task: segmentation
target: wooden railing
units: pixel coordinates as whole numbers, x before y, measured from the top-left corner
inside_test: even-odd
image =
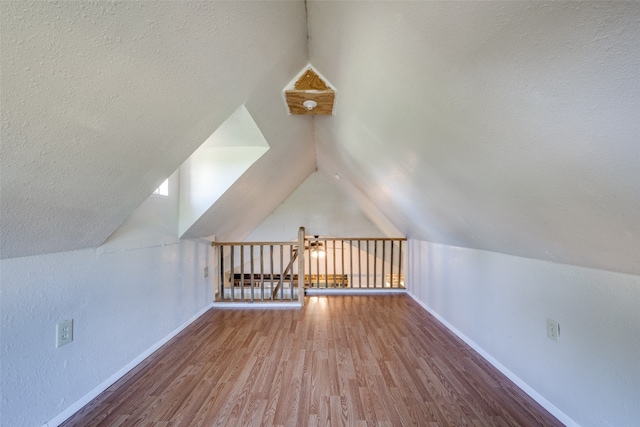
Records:
[[[219,274],[218,289],[218,300],[234,302],[298,301],[298,268],[296,263],[298,256],[298,245],[294,242],[232,242],[228,243],[214,243],[218,248],[218,270]]]
[[[305,287],[319,289],[325,288],[344,289],[367,289],[371,290],[397,288],[404,289],[403,260],[406,239],[400,238],[314,238],[307,239],[305,262],[307,266],[305,273]]]
[[[212,245],[217,248],[218,268],[218,279],[217,300],[221,302],[295,302],[304,303],[304,288],[321,289],[354,289],[383,290],[404,288],[403,261],[405,239],[379,238],[304,238],[304,228],[300,228],[298,242],[216,242]],[[300,277],[305,287],[300,287]]]

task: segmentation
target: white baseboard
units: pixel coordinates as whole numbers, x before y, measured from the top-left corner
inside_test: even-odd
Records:
[[[211,306],[217,309],[299,309],[303,307],[300,302],[214,302]]]
[[[81,409],[92,400],[142,362],[157,350],[200,317],[214,305],[209,304],[181,325],[148,349],[127,364],[88,393],[68,407],[62,412],[41,427],[57,427]]]
[[[374,289],[360,288],[307,288],[305,291],[305,295],[309,296],[326,295],[378,295],[399,294],[403,294],[407,293],[406,289],[392,288],[378,288]]]
[[[420,300],[408,290],[407,294],[448,329],[461,339],[487,361],[521,389],[528,395],[567,427],[581,427],[576,422],[531,387],[493,357],[437,313]]]

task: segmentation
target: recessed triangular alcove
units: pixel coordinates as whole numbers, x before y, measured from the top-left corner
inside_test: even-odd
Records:
[[[185,237],[193,225],[219,198],[246,171],[269,149],[269,145],[244,105],[236,110],[183,164],[180,168],[180,187],[179,232],[180,237]]]

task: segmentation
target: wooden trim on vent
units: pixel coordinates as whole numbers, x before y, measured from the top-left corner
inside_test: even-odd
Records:
[[[289,90],[285,92],[285,97],[291,114],[298,115],[332,115],[335,96],[335,92],[333,90],[310,92],[299,90]],[[307,110],[303,105],[303,101],[310,100],[316,101],[317,105],[313,110]]]
[[[313,90],[326,91],[331,89],[312,69],[308,69],[298,80],[294,85],[294,89],[299,90]]]
[[[336,92],[312,67],[308,67],[302,73],[295,83],[291,84],[284,90],[286,102],[288,106],[290,114],[295,115],[332,115],[333,113],[335,96]],[[314,101],[318,105],[308,110],[303,104],[306,101]]]

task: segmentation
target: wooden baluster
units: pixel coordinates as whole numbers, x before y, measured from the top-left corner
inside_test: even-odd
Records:
[[[362,286],[361,273],[361,240],[358,240],[358,278],[359,288],[363,287]]]
[[[333,278],[333,286],[334,288],[338,287],[336,285],[336,255],[335,244],[335,240],[333,240],[332,243],[333,249],[332,247],[333,261],[333,272],[332,270]]]
[[[280,280],[279,280],[280,298],[281,302],[283,299],[284,291],[283,287],[284,275],[284,265],[283,261],[284,251],[284,245],[280,245]]]
[[[350,270],[350,287],[354,288],[353,275],[353,242],[350,238],[349,242],[349,246]]]
[[[244,259],[245,245],[240,245],[240,279],[241,301],[245,303],[245,291],[244,286],[245,282],[244,267],[244,263],[245,265]]]
[[[377,288],[377,262],[377,254],[378,240],[374,240],[374,256],[373,260],[374,280],[374,288]]]
[[[260,297],[261,301],[264,301],[264,293],[265,289],[264,288],[264,264],[263,253],[264,245],[260,244],[260,281],[261,295]]]
[[[306,252],[303,252],[303,256],[306,253],[306,256],[309,261],[309,270],[307,275],[308,277],[308,284],[309,288],[313,288],[314,287],[313,280],[313,276],[312,272],[313,268],[313,262],[312,253],[310,245],[309,244],[309,248],[305,249]]]
[[[250,301],[253,302],[255,301],[255,297],[254,270],[254,246],[250,244],[250,298],[251,296]]]
[[[370,241],[366,239],[366,278],[367,276],[366,284],[368,289],[370,286],[370,272],[369,268],[370,260],[370,250],[369,245],[370,247]]]
[[[310,245],[303,253],[303,255],[305,255],[309,261],[309,270],[307,275],[309,288],[313,289],[314,288],[313,277],[314,259],[312,258]]]
[[[342,288],[346,287],[345,281],[344,264],[344,249],[345,251],[344,244],[344,240],[341,240],[341,251],[340,249],[341,257],[341,286]]]
[[[401,287],[402,269],[402,247],[403,241],[399,240],[398,262],[399,263],[398,270],[398,287]]]
[[[293,264],[290,270],[290,300],[293,301],[294,299],[294,275]],[[292,244],[290,247],[290,263],[292,259],[293,261],[294,255],[294,248]],[[299,248],[298,250],[298,256],[304,256],[304,252],[301,253]],[[302,277],[299,273],[298,276],[298,282],[303,279],[303,275]],[[302,251],[304,251],[304,248],[302,248]]]
[[[318,256],[316,256],[316,288],[320,288],[320,284],[319,280],[320,276],[320,257]],[[318,241],[316,238],[315,243],[316,241],[316,245],[315,247],[317,252],[318,246]],[[318,255],[317,253],[316,251],[316,255]]]
[[[386,240],[382,240],[382,288],[384,288],[386,283],[385,271],[386,255]]]
[[[232,302],[236,301],[235,300],[235,284],[233,279],[234,275],[234,246],[230,244],[230,279],[231,277],[230,283],[231,287],[230,288],[230,297]]]
[[[224,246],[218,246],[219,254],[219,261],[220,281],[219,290],[220,296],[220,300],[224,302],[224,285],[225,287],[224,274],[225,270],[224,269]]]
[[[298,284],[298,296],[300,304],[304,307],[304,296],[305,292],[304,287],[304,281],[305,259],[304,255],[305,239],[305,231],[304,227],[300,227],[298,234],[298,261],[299,265]]]
[[[324,258],[325,262],[324,274],[325,280],[325,288],[328,288],[328,254],[327,241],[325,240],[324,239],[323,244],[325,254]]]
[[[270,245],[270,284],[271,298],[270,298],[273,302],[274,298],[274,294],[273,292],[275,288],[274,285],[274,271],[273,273],[274,268],[273,249],[273,245]]]
[[[394,255],[394,242],[392,239],[391,243],[390,252],[391,263],[390,261],[390,287],[393,288],[393,279]]]

